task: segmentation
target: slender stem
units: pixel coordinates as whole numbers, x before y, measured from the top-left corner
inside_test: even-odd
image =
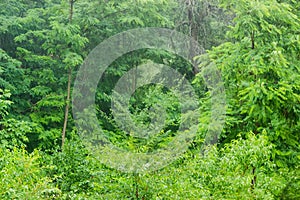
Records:
[[[251,36],[251,48],[254,49],[255,47],[254,33],[254,31],[252,31]]]
[[[136,199],[139,199],[139,184],[138,186],[139,182],[139,174],[134,174],[135,180],[135,193]]]
[[[255,174],[256,169],[254,166],[252,170],[253,179],[251,181],[251,189],[253,190],[255,187],[256,182],[256,178],[257,178]]]

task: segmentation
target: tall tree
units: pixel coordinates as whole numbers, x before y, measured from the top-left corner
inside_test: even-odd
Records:
[[[279,2],[275,0],[254,1],[246,0],[241,0],[233,2],[228,0],[224,0],[222,5],[227,9],[235,12],[234,24],[228,33],[232,42],[225,43],[209,51],[208,55],[212,62],[214,62],[222,72],[227,93],[228,107],[226,125],[222,137],[221,142],[227,142],[241,134],[252,132],[256,135],[266,131],[270,139],[276,146],[273,157],[279,167],[283,167],[288,165],[292,166],[299,162],[299,150],[300,106],[300,67],[299,55],[300,47],[299,31],[300,29],[300,19],[299,12],[294,9],[294,4],[289,1]],[[255,166],[251,166],[253,170],[254,177],[252,182],[255,186]],[[202,61],[206,59],[203,55]]]

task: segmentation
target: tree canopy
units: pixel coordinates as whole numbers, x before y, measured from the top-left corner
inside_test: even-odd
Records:
[[[300,179],[300,144],[300,2],[295,0],[100,0],[48,0],[44,1],[22,0],[0,0],[0,102],[0,179],[0,199],[299,199]],[[136,30],[150,27],[163,28],[187,36],[190,41],[180,41],[179,49],[187,49],[188,60],[180,55],[163,49],[144,48],[128,52],[114,60],[103,73],[94,93],[96,124],[102,127],[106,141],[126,152],[140,154],[151,154],[167,148],[180,135],[186,135],[189,129],[195,129],[196,134],[185,151],[165,167],[145,173],[128,173],[102,163],[83,140],[84,130],[79,129],[77,124],[86,125],[81,121],[76,121],[73,113],[74,83],[81,67],[87,64],[89,56],[99,44],[125,31]],[[183,77],[180,81],[174,76],[173,81],[189,83],[196,95],[199,116],[195,122],[188,110],[193,108],[193,102],[188,101],[182,106],[180,99],[172,90],[160,84],[148,84],[138,88],[138,80],[155,78],[156,73],[148,73],[154,77],[141,77],[139,67],[149,63],[156,66],[168,66]],[[117,117],[112,104],[115,97],[114,88],[127,76],[128,90],[135,89],[129,98],[128,107],[120,106]],[[222,101],[215,94],[219,90],[224,92],[224,115],[221,108],[213,106]],[[220,137],[212,138],[213,144],[206,143],[206,134],[221,130]],[[139,124],[145,129],[137,134],[131,123]],[[110,52],[118,52],[125,44],[110,47]],[[207,77],[207,73],[219,78],[221,85],[214,85],[213,77]],[[92,90],[87,78],[83,85],[84,90]],[[155,121],[165,120],[162,126],[156,126]],[[124,118],[123,111],[130,114],[130,118]],[[119,116],[123,120],[121,125],[116,121]],[[112,155],[108,155],[108,160],[114,159]],[[153,44],[164,42],[153,40]],[[126,126],[128,133],[121,128]],[[159,117],[163,109],[165,114]],[[191,41],[196,42],[198,49]]]

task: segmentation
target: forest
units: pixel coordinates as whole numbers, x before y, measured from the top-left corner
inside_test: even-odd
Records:
[[[300,0],[0,0],[0,199],[122,199],[143,200],[186,199],[190,200],[211,199],[264,199],[300,199]]]

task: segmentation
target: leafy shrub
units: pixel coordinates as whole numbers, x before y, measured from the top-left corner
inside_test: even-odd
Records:
[[[15,148],[12,150],[8,150],[0,147],[0,177],[1,181],[0,188],[0,199],[39,199],[43,198],[46,199],[55,198],[59,196],[60,192],[61,191],[51,185],[51,181],[44,172],[43,168],[40,167],[41,163],[39,161],[40,155],[38,151],[34,151],[33,153],[29,154],[23,149],[19,149]],[[51,193],[48,191],[52,191]]]
[[[149,174],[142,175],[139,179],[140,189],[140,198],[151,199],[277,199],[281,196],[289,181],[288,176],[294,175],[287,170],[277,169],[275,163],[271,159],[273,146],[265,135],[257,136],[253,134],[247,134],[248,139],[245,140],[241,138],[234,140],[219,150],[216,146],[207,147],[204,153],[190,152],[185,155],[182,159],[159,171]]]

